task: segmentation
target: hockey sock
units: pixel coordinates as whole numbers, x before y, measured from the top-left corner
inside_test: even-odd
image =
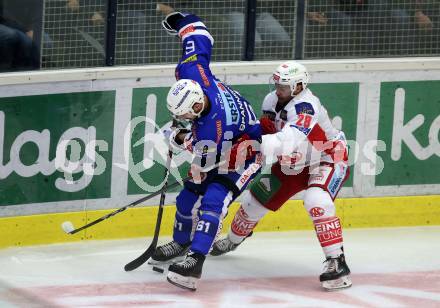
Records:
[[[269,210],[264,207],[249,193],[244,199],[242,204],[239,209],[235,215],[231,225],[231,228],[228,234],[229,239],[235,244],[241,243],[252,231],[255,227],[259,221]]]
[[[328,257],[336,257],[343,253],[342,248],[343,240],[342,233],[342,229],[339,218],[335,216],[324,218],[318,219],[313,221],[318,239],[322,247],[324,254]]]

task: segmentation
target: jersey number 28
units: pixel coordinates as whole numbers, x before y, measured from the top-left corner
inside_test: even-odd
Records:
[[[299,114],[298,117],[298,119],[296,123],[297,126],[301,126],[305,128],[309,128],[310,127],[311,119],[312,121],[312,116],[308,114]]]

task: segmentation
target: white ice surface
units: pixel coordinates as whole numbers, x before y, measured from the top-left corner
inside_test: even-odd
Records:
[[[56,306],[73,307],[81,306],[106,307],[110,302],[125,303],[124,306],[134,306],[151,307],[150,301],[159,306],[151,297],[157,290],[152,291],[151,286],[160,282],[161,290],[165,290],[170,301],[184,307],[197,306],[178,299],[188,297],[185,292],[165,282],[165,276],[153,272],[147,264],[131,272],[125,272],[123,268],[126,263],[141,254],[150,243],[150,238],[106,241],[90,241],[68,244],[14,248],[0,250],[0,286],[0,307],[26,307],[18,300],[7,296],[9,290],[14,290],[15,295],[20,294],[21,290],[42,290],[36,292],[32,291],[33,296],[48,293],[45,299]],[[269,299],[262,304],[254,301],[237,303],[237,307],[253,306],[264,307],[297,307],[301,306],[324,307],[327,293],[320,290],[318,277],[322,269],[323,254],[313,231],[297,231],[293,232],[257,233],[246,241],[234,252],[222,257],[210,257],[206,259],[198,291],[190,294],[199,294],[202,306],[211,305],[218,306],[231,305],[229,296],[223,295],[232,290],[219,287],[216,301],[209,298],[210,291],[202,287],[214,283],[230,285],[232,281],[236,281],[238,288],[248,295],[264,288],[266,284],[285,279],[289,290],[295,291],[295,286],[289,283],[301,281],[301,276],[311,283],[297,287],[307,294],[310,302],[304,304],[295,294],[274,295],[268,291],[266,295],[273,299],[280,296],[287,305],[276,304]],[[419,287],[425,306],[440,307],[440,226],[423,227],[362,229],[344,229],[344,244],[347,261],[351,269],[354,287],[346,291],[345,295],[355,294],[358,287],[365,285],[371,288],[371,281],[399,288],[408,288],[408,284],[398,285],[402,273],[413,273],[418,277],[414,284]],[[107,292],[104,296],[100,290],[119,286],[133,283],[138,288],[135,295],[124,291],[113,298]],[[375,306],[381,302],[372,296],[369,300],[374,302],[355,302],[352,297],[337,305],[343,307],[344,303],[353,306]],[[71,288],[88,286],[87,294],[76,297],[67,296]],[[60,287],[60,298],[52,299],[54,291],[46,291]],[[392,305],[403,306],[411,302],[397,302],[390,299]],[[426,286],[418,281],[428,276]],[[378,275],[378,280],[371,278],[370,274]],[[166,242],[169,238],[162,237],[160,242]],[[140,287],[149,297],[145,299]],[[331,300],[335,300],[334,295],[329,295]],[[171,307],[169,302],[162,307]],[[439,283],[433,285],[430,280]],[[383,302],[387,307],[387,299]],[[318,300],[323,302],[312,302]]]

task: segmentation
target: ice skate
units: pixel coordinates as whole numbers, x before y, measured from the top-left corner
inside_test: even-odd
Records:
[[[190,243],[182,245],[174,241],[172,241],[164,245],[157,247],[150,259],[148,260],[148,264],[153,266],[157,269],[161,269],[165,271],[169,264],[175,263],[184,260],[186,254],[189,249]],[[154,270],[158,272],[160,270]]]
[[[199,253],[189,252],[184,261],[177,263],[171,264],[168,270],[167,279],[170,283],[179,287],[193,291],[196,291],[197,285],[197,280],[201,278],[203,264],[205,259],[205,256]]]
[[[236,244],[231,241],[228,236],[226,238],[222,239],[219,240],[214,243],[211,252],[210,250],[210,255],[215,256],[219,256],[227,253],[236,249],[246,238],[250,237],[253,233],[252,231],[247,237],[243,239],[240,243]]]
[[[350,287],[352,284],[351,280],[349,276],[350,270],[346,263],[344,254],[342,254],[335,258],[327,258],[324,264],[324,272],[319,276],[323,288],[329,291],[333,291]]]

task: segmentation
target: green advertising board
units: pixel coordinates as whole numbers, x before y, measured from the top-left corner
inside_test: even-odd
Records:
[[[110,196],[114,115],[115,91],[90,92],[41,95],[0,98],[0,205],[7,205],[101,198]],[[95,173],[98,163],[102,170]],[[67,140],[64,144],[61,140]]]
[[[377,154],[384,161],[384,168],[376,177],[376,186],[397,185],[440,184],[440,145],[439,141],[440,121],[440,97],[437,92],[440,87],[440,81],[413,81],[409,82],[381,82],[380,97],[379,131],[378,138],[386,143],[386,150]]]
[[[169,87],[132,88],[131,101],[122,101],[123,110],[116,108],[117,90],[8,97],[0,98],[0,205],[8,205],[108,198],[112,197],[111,188],[121,179],[112,177],[114,135],[116,112],[125,114],[123,125],[131,126],[129,146],[130,158],[127,170],[120,171],[129,173],[124,180],[121,199],[130,195],[143,194],[155,191],[163,184],[166,162],[167,142],[159,130],[170,126],[171,118],[165,104]],[[375,186],[440,184],[440,177],[435,166],[440,166],[440,96],[434,94],[440,86],[440,81],[407,81],[403,82],[381,82],[380,87],[380,101],[377,138],[385,143],[387,151],[378,151],[377,155],[384,163],[384,168],[375,178]],[[310,84],[310,88],[326,108],[335,125],[344,131],[348,140],[355,140],[359,129],[367,130],[372,123],[357,123],[359,106],[359,82]],[[270,89],[267,84],[233,85],[250,102],[259,116],[261,112],[261,104]],[[189,154],[175,153],[171,170],[170,183],[181,179],[187,175]],[[161,147],[150,141],[153,134],[162,136]],[[355,181],[352,173],[345,187],[353,187]],[[118,144],[125,144],[118,136]],[[99,171],[98,164],[106,167]],[[67,145],[61,140],[68,140]],[[368,106],[364,109],[370,113]]]

